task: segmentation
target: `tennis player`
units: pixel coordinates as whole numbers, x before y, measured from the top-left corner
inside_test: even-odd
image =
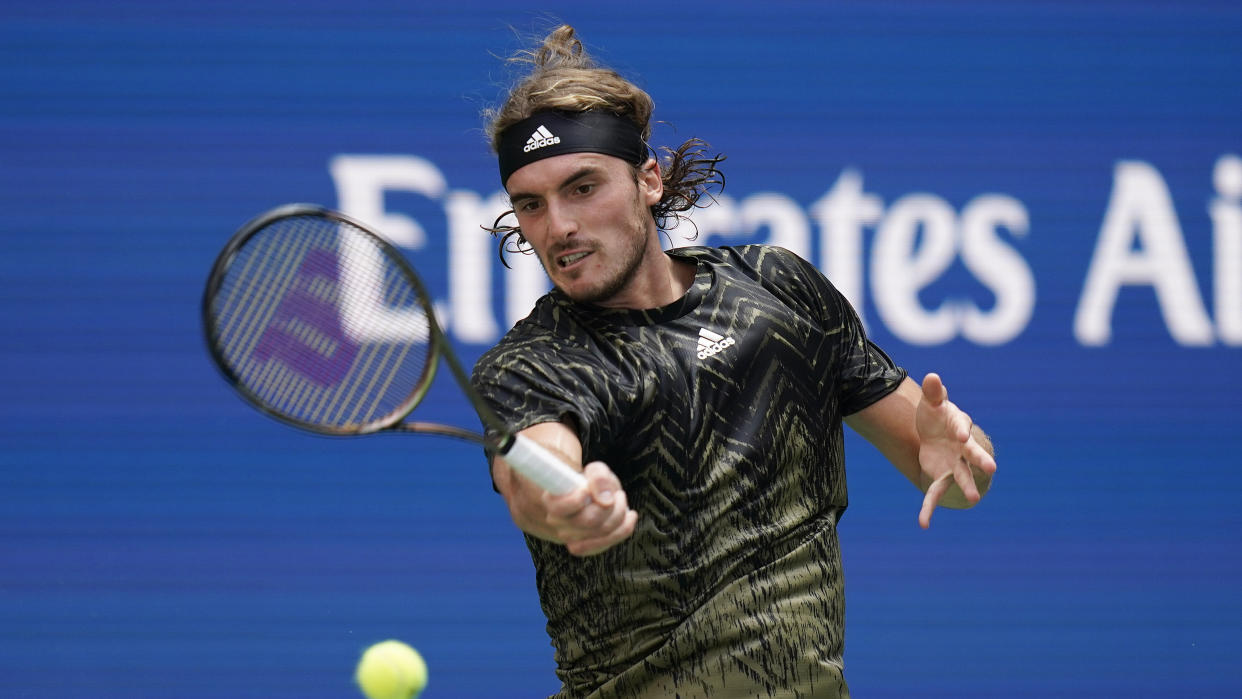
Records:
[[[490,116],[490,134],[516,225],[495,225],[502,244],[536,253],[555,288],[476,365],[472,382],[506,421],[586,472],[588,487],[558,497],[542,492],[494,459],[492,479],[527,538],[562,685],[559,697],[848,697],[842,669],[844,602],[837,524],[847,505],[842,422],[869,440],[925,495],[918,520],[926,528],[936,507],[969,508],[986,492],[996,467],[989,438],[950,401],[940,377],[929,373],[920,386],[870,341],[850,304],[816,268],[784,249],[767,246],[661,248],[660,230],[689,211],[720,178],[720,157],[706,157],[703,142],[691,139],[659,162],[648,147],[653,100],[638,87],[590,59],[571,27],[561,26],[532,51],[517,56],[532,69]]]

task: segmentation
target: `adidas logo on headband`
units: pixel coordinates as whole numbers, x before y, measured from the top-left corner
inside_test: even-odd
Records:
[[[527,141],[523,151],[528,153],[532,151],[546,146],[560,143],[562,139],[552,134],[545,126],[540,125],[530,137]]]
[[[503,130],[495,144],[502,183],[506,183],[511,175],[520,168],[542,159],[573,153],[597,153],[620,158],[631,164],[642,164],[649,156],[649,149],[643,137],[640,125],[623,116],[606,111],[567,112],[551,110],[537,112]]]

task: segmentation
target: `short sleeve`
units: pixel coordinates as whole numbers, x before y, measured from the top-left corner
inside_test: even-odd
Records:
[[[762,265],[765,277],[779,287],[780,292],[789,296],[792,303],[803,307],[817,322],[822,332],[834,342],[833,360],[841,415],[850,415],[864,409],[895,390],[908,375],[887,354],[868,338],[860,317],[846,298],[825,275],[810,263],[790,251],[764,245],[762,257],[771,261]]]
[[[472,374],[472,385],[510,430],[518,431],[542,422],[567,421],[575,425],[580,440],[584,445],[592,441],[601,423],[603,410],[589,379],[598,371],[581,352],[550,339],[519,335],[507,337],[481,357]]]
[[[853,308],[844,297],[837,293],[842,306],[841,316],[844,320],[841,334],[839,375],[841,391],[841,411],[843,415],[851,415],[860,411],[897,389],[907,375],[906,371],[895,364],[889,356],[867,337],[861,322]]]

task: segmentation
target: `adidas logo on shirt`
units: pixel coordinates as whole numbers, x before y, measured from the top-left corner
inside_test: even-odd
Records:
[[[702,360],[715,355],[727,348],[735,344],[735,340],[731,337],[725,337],[709,330],[705,328],[701,328],[699,333],[697,357]]]
[[[553,135],[545,126],[540,125],[528,139],[524,148],[524,152],[528,152],[550,145],[560,143],[561,139]]]

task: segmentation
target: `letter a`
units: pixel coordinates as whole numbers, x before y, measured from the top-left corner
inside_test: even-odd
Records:
[[[1182,345],[1210,345],[1213,341],[1213,328],[1201,298],[1169,191],[1160,173],[1148,163],[1137,161],[1121,161],[1115,168],[1113,189],[1074,321],[1074,333],[1080,344],[1097,346],[1107,344],[1111,338],[1111,318],[1121,285],[1152,285],[1165,323],[1172,337]]]

